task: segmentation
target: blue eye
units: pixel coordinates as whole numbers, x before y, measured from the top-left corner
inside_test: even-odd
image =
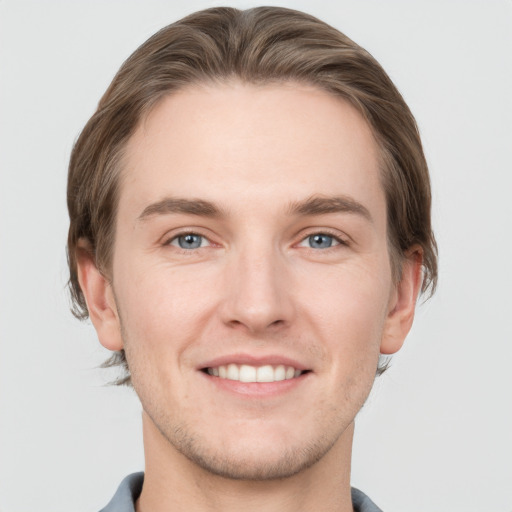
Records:
[[[317,233],[306,238],[309,247],[316,249],[324,249],[332,247],[334,245],[338,245],[339,243],[334,237],[323,233]]]
[[[186,234],[175,237],[171,242],[170,245],[178,246],[183,249],[188,249],[188,250],[200,248],[200,247],[204,246],[204,242],[207,240],[203,236],[191,233]]]

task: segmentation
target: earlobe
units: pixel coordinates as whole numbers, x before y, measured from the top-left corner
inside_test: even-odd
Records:
[[[416,303],[421,288],[422,280],[422,268],[423,254],[422,250],[419,246],[415,246],[406,253],[402,266],[401,279],[397,284],[390,302],[389,310],[380,347],[381,354],[392,354],[396,352],[401,348],[406,337],[412,326],[415,311]]]
[[[90,318],[96,330],[100,343],[106,348],[113,351],[117,351],[123,348],[120,325],[118,314],[112,287],[109,281],[98,269],[88,242],[84,240],[80,240],[77,247],[77,255],[78,277],[80,286],[85,298]]]

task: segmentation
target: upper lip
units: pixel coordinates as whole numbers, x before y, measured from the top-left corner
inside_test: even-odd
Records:
[[[242,364],[258,367],[268,365],[276,366],[280,365],[289,366],[302,371],[308,370],[312,369],[293,358],[277,354],[271,354],[258,356],[247,354],[239,353],[216,357],[201,364],[197,369],[214,368],[231,364],[244,365]]]

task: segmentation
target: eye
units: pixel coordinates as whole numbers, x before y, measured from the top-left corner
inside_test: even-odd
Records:
[[[204,237],[200,235],[193,233],[186,233],[181,235],[177,236],[170,240],[169,245],[178,247],[182,249],[191,250],[200,248],[209,245],[208,240]]]
[[[316,233],[309,236],[302,240],[299,246],[305,246],[314,249],[327,249],[336,245],[340,245],[341,241],[335,237],[331,235],[323,233]]]

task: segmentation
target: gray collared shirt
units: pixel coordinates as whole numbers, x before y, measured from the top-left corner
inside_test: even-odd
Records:
[[[142,488],[144,477],[144,472],[130,474],[122,481],[117,491],[107,506],[99,512],[135,512],[135,502],[140,495]],[[366,495],[357,489],[352,488],[352,499],[354,508],[354,512],[382,512]]]

